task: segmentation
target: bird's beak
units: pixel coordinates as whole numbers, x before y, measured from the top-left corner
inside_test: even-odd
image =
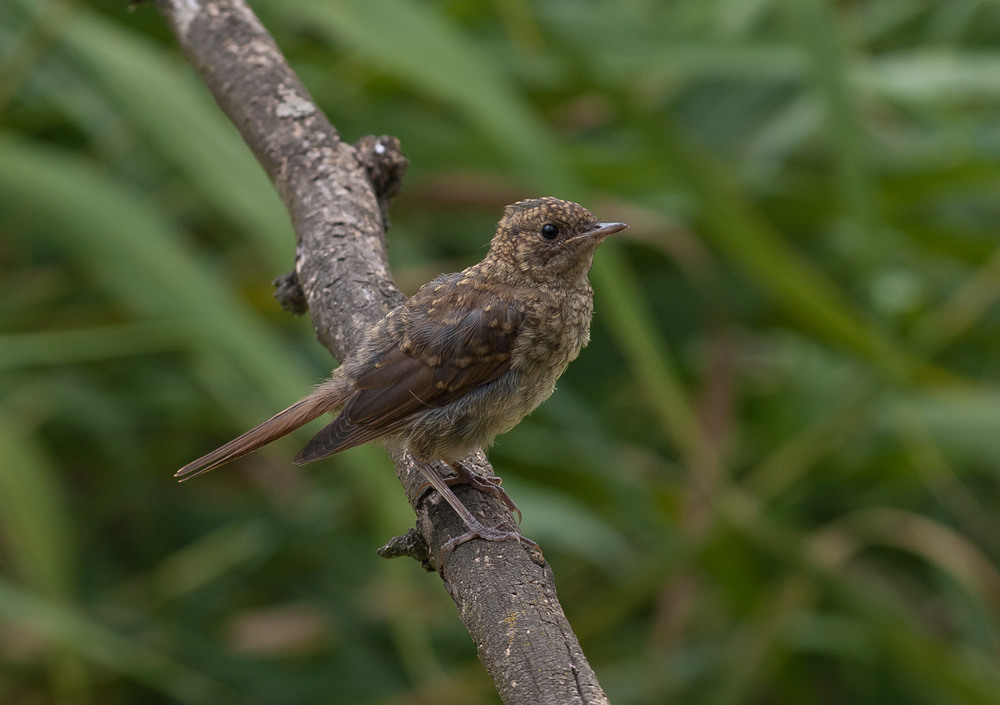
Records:
[[[598,222],[593,229],[579,235],[573,239],[591,238],[602,239],[610,235],[621,231],[627,228],[628,224],[617,222]]]

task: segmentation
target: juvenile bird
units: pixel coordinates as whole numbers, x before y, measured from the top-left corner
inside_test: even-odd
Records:
[[[436,277],[370,329],[359,346],[314,392],[241,436],[181,468],[175,475],[185,480],[208,471],[270,443],[327,412],[341,412],[296,455],[295,464],[304,464],[373,440],[408,450],[429,484],[439,491],[464,520],[469,530],[460,540],[478,536],[492,541],[516,537],[514,533],[483,526],[448,487],[456,482],[467,482],[502,499],[512,511],[518,511],[496,480],[473,474],[460,461],[492,443],[496,436],[510,430],[554,391],[556,380],[588,342],[594,295],[588,277],[596,247],[608,236],[627,228],[625,223],[599,222],[588,210],[573,202],[547,197],[507,205],[485,259],[463,271]],[[458,477],[445,480],[429,463],[438,458],[453,467]]]

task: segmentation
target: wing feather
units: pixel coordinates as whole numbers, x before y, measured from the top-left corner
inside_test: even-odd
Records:
[[[416,294],[398,315],[398,344],[360,373],[355,381],[356,390],[344,406],[339,416],[316,435],[294,460],[298,463],[309,462],[355,446],[397,433],[422,411],[451,403],[478,387],[496,380],[510,368],[513,346],[525,313],[510,296],[503,298],[490,291],[480,290],[469,284],[461,285],[457,277],[433,282],[428,287],[439,285],[435,296]]]

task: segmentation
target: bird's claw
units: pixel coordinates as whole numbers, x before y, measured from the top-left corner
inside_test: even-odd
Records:
[[[520,544],[527,545],[541,553],[541,548],[536,542],[525,537],[518,531],[511,531],[479,525],[478,527],[469,530],[464,533],[450,539],[443,545],[438,555],[438,564],[443,565],[444,558],[462,544],[474,539],[479,538],[488,541],[516,541]]]

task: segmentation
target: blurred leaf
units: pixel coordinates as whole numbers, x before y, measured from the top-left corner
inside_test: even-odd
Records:
[[[234,128],[223,116],[193,72],[174,54],[169,55],[80,7],[75,7],[70,21],[61,22],[58,31],[67,53],[66,69],[74,72],[88,85],[101,91],[121,108],[130,128],[140,132],[166,162],[177,166],[219,213],[224,214],[274,261],[287,261],[290,244],[294,241],[288,218],[275,191]]]
[[[45,365],[62,365],[80,362],[162,351],[173,351],[187,346],[184,342],[187,325],[186,321],[155,320],[111,326],[93,327],[75,330],[62,330],[20,334],[0,335],[0,370]]]
[[[593,510],[580,503],[558,493],[545,491],[542,487],[525,486],[524,481],[512,480],[505,484],[514,496],[525,498],[518,501],[520,508],[526,517],[525,530],[541,543],[569,554],[578,554],[583,561],[595,561],[598,568],[613,576],[623,574],[639,557],[620,532],[596,515]],[[524,491],[516,489],[524,485]]]
[[[391,0],[336,0],[320,3],[309,0],[294,0],[281,3],[317,30],[329,35],[333,40],[347,43],[369,61],[399,76],[415,89],[461,108],[484,138],[495,145],[501,155],[506,155],[525,181],[545,189],[564,189],[559,178],[563,161],[550,136],[527,108],[503,71],[494,68],[494,63],[460,33],[456,27],[430,5],[395,2]]]
[[[876,190],[868,150],[868,137],[863,128],[857,101],[849,86],[849,56],[839,33],[844,29],[834,23],[834,8],[825,0],[802,0],[782,4],[793,24],[793,34],[799,39],[803,51],[810,57],[817,85],[824,99],[837,184],[845,213],[851,221],[853,250],[858,255],[858,266],[864,274],[885,260],[889,239],[876,207]]]
[[[891,432],[899,425],[904,425],[910,415],[916,414],[922,419],[925,430],[936,443],[965,459],[977,459],[992,464],[1000,453],[1000,406],[997,402],[999,392],[994,388],[983,386],[976,388],[938,390],[931,393],[899,397],[889,404],[883,422],[885,432]]]
[[[82,658],[145,684],[159,692],[186,703],[203,703],[232,702],[237,695],[232,689],[188,667],[133,639],[127,638],[68,607],[18,589],[0,578],[0,620],[70,650]]]
[[[920,366],[873,323],[866,321],[856,312],[836,285],[819,270],[788,247],[773,227],[752,205],[745,194],[714,158],[684,135],[678,126],[669,124],[657,130],[659,143],[691,180],[692,186],[700,198],[705,227],[704,232],[722,252],[744,270],[781,308],[785,309],[802,324],[832,341],[846,346],[869,359],[890,379],[901,379],[915,373]]]
[[[1000,98],[1000,52],[985,50],[956,51],[946,47],[935,49],[923,49],[911,52],[897,52],[868,64],[858,77],[862,87],[890,99],[911,103],[921,103],[943,107],[973,101],[994,101]]]
[[[114,604],[129,602],[141,594],[151,592],[157,601],[177,598],[194,591],[250,562],[258,562],[272,553],[275,546],[273,533],[258,519],[242,523],[222,526],[186,545],[163,560],[151,571],[135,576],[115,588],[108,602]],[[147,598],[146,604],[154,601]]]
[[[76,531],[68,514],[55,469],[43,451],[27,434],[21,423],[6,410],[0,409],[0,533],[4,538],[3,543],[22,582],[43,595],[59,600],[71,597],[74,590],[77,550],[73,537]]]
[[[303,390],[304,381],[280,361],[287,356],[270,334],[233,299],[229,290],[182,244],[183,238],[154,210],[120,184],[114,184],[84,162],[43,147],[18,142],[0,134],[0,147],[6,157],[0,161],[0,203],[4,204],[7,228],[15,227],[66,249],[100,284],[117,295],[140,316],[165,316],[186,322],[185,344],[210,342],[215,352],[227,356],[252,378],[269,382],[268,392],[284,401]]]

